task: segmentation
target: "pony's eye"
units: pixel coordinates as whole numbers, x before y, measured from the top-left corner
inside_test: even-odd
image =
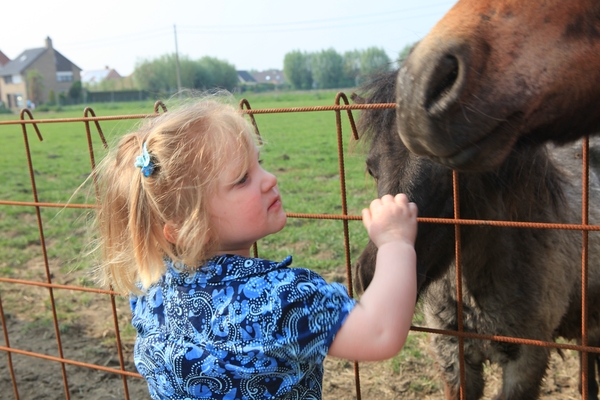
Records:
[[[367,166],[367,170],[368,174],[376,180],[378,180],[378,178],[372,168],[368,167]]]

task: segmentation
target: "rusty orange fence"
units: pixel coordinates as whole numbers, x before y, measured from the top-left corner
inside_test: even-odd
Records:
[[[0,217],[9,218],[3,211],[8,208],[33,209],[39,237],[32,246],[42,254],[37,263],[40,271],[15,278],[4,272],[7,260],[0,260],[0,320],[2,325],[4,342],[0,347],[6,357],[0,368],[5,385],[0,387],[2,398],[35,398],[31,391],[43,393],[42,386],[61,380],[63,398],[92,398],[92,393],[78,393],[79,380],[93,382],[98,391],[112,398],[137,399],[145,390],[145,383],[135,369],[131,357],[131,349],[122,340],[123,331],[128,329],[130,313],[126,300],[109,290],[102,290],[87,282],[71,282],[57,278],[58,273],[50,260],[47,249],[47,242],[64,240],[59,237],[47,238],[46,221],[40,211],[45,208],[92,210],[95,205],[87,203],[39,201],[36,181],[37,175],[35,153],[31,151],[30,140],[43,140],[44,124],[78,124],[89,145],[85,151],[92,170],[96,162],[97,152],[93,143],[106,144],[101,126],[108,121],[148,118],[168,110],[158,101],[153,113],[121,116],[96,116],[92,108],[86,108],[81,118],[35,119],[31,110],[22,110],[19,119],[0,121],[0,147],[2,143],[3,126],[15,125],[21,128],[26,165],[29,182],[22,182],[22,186],[31,185],[32,200],[24,201],[7,198],[0,199]],[[346,280],[351,294],[352,283],[349,221],[362,219],[357,215],[350,215],[347,208],[345,167],[343,145],[351,136],[358,139],[352,111],[376,108],[393,108],[395,104],[350,104],[343,93],[338,93],[332,106],[267,109],[252,109],[248,101],[240,101],[240,107],[251,119],[256,130],[261,131],[253,116],[260,114],[313,112],[335,113],[340,185],[340,214],[310,214],[288,213],[289,218],[341,220],[342,224],[345,255]],[[599,226],[589,225],[587,219],[588,145],[586,140],[583,149],[582,175],[583,179],[583,221],[574,225],[470,220],[460,219],[458,184],[459,174],[453,173],[455,219],[419,218],[420,223],[451,224],[455,225],[458,298],[462,298],[460,251],[460,230],[462,225],[486,225],[520,227],[543,229],[564,229],[581,231],[583,236],[582,290],[585,294],[587,283],[587,235],[590,230],[600,230]],[[103,336],[114,346],[107,348],[100,337],[97,348],[86,342],[84,352],[72,350],[82,345],[75,338],[85,332],[69,332],[69,340],[64,342],[65,328],[61,323],[61,308],[70,302],[93,304],[89,299],[104,298],[102,315],[101,320],[89,323],[105,323],[110,320],[110,327]],[[472,338],[572,350],[582,352],[583,362],[587,363],[587,353],[600,353],[600,348],[587,346],[587,311],[590,306],[583,295],[582,345],[559,343],[508,337],[481,335],[465,332],[460,321],[457,331],[442,331],[414,325],[411,330],[433,334],[458,336],[460,353],[464,353],[464,338]],[[47,329],[20,323],[12,306],[27,303],[31,297],[38,300],[28,308],[42,307],[48,311]],[[360,366],[354,363],[354,384],[357,398],[361,399]],[[31,382],[33,378],[23,365],[35,366],[41,371],[48,371],[39,381]],[[464,388],[464,358],[461,358],[461,387]],[[351,132],[342,132],[344,117],[349,123]],[[587,376],[587,368],[582,368],[582,382],[595,378]],[[24,339],[14,339],[26,331],[32,333]],[[459,301],[457,312],[462,322],[462,305]],[[82,370],[87,371],[84,375],[74,373]],[[585,390],[581,398],[588,399]],[[39,301],[42,291],[44,300]],[[21,223],[16,218],[15,225]]]

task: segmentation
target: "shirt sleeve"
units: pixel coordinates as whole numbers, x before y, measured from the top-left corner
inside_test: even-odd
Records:
[[[309,270],[303,269],[295,269],[295,277],[284,292],[279,293],[282,309],[280,329],[281,331],[280,344],[284,346],[286,356],[299,362],[319,363],[323,362],[336,335],[347,317],[356,304],[356,300],[350,297],[345,287],[338,283],[328,283],[319,275]]]

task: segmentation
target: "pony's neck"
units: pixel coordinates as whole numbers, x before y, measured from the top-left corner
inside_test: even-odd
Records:
[[[482,173],[478,179],[469,180],[467,187],[469,207],[476,211],[477,218],[484,219],[497,219],[515,221],[550,222],[549,219],[556,218],[564,199],[562,186],[564,178],[549,156],[545,146],[540,146],[535,148],[517,149],[511,153],[503,165],[493,172]]]

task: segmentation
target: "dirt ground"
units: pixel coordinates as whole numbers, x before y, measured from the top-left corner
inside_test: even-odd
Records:
[[[363,399],[443,399],[443,386],[436,371],[435,365],[428,355],[427,335],[423,333],[411,333],[407,346],[396,358],[384,362],[359,364],[361,394]],[[57,292],[57,304],[59,316],[64,314],[65,305],[70,305],[69,310],[80,317],[61,328],[64,358],[119,369],[118,356],[111,335],[112,318],[109,301],[102,301],[77,293],[61,296]],[[35,320],[29,317],[35,314],[37,308],[47,307],[44,288],[29,288],[16,292],[18,285],[0,286],[5,313],[8,317],[6,326],[11,347],[57,357],[57,345],[52,320]],[[12,354],[12,362],[17,382],[18,398],[15,394],[8,365],[8,355],[0,353],[0,399],[66,399],[60,363],[18,354]],[[69,386],[70,398],[92,400],[126,399],[123,380],[119,375],[78,366],[66,365],[65,369]],[[578,361],[576,352],[566,351],[563,359],[554,351],[552,358],[552,363],[543,385],[543,399],[581,399],[577,389],[578,377]],[[353,363],[336,359],[327,359],[325,365],[324,389],[323,398],[341,400],[357,398]],[[127,362],[126,370],[136,372],[132,360],[132,334],[127,335],[128,315],[126,300],[119,304],[120,325],[125,337],[123,348]],[[145,382],[140,378],[127,377],[129,399],[149,399]],[[487,386],[485,399],[492,399],[500,384],[500,374],[496,368],[489,366],[487,370]],[[11,298],[23,307],[24,312],[10,313]],[[340,280],[331,276],[326,278]]]
[[[361,394],[363,399],[443,399],[443,388],[431,360],[426,355],[427,340],[420,339],[417,343],[422,349],[425,355],[419,358],[411,356],[395,365],[393,361],[359,364]],[[19,398],[24,400],[33,399],[65,399],[61,368],[59,363],[20,355],[13,355],[12,360],[18,383]],[[66,370],[71,399],[103,400],[114,399],[125,399],[123,380],[119,375],[97,371],[87,368],[67,365]],[[82,329],[72,328],[61,335],[64,346],[64,354],[68,358],[104,366],[119,368],[118,358],[114,350],[98,343],[98,339],[87,336]],[[551,367],[544,382],[542,399],[581,399],[577,389],[577,378],[578,362],[575,354],[566,354],[564,361],[554,352]],[[52,327],[39,327],[26,330],[23,322],[11,319],[7,322],[11,346],[24,350],[33,351],[53,355],[56,351],[56,342]],[[327,359],[325,364],[326,372],[324,380],[324,399],[356,399],[354,364],[343,360]],[[14,395],[7,361],[5,357],[0,363],[0,399],[18,398]],[[129,399],[149,399],[144,380],[135,378],[127,378]],[[485,399],[491,399],[499,385],[499,375],[497,370],[490,367],[488,377],[488,388]],[[135,371],[131,360],[131,346],[126,346],[127,370]]]

